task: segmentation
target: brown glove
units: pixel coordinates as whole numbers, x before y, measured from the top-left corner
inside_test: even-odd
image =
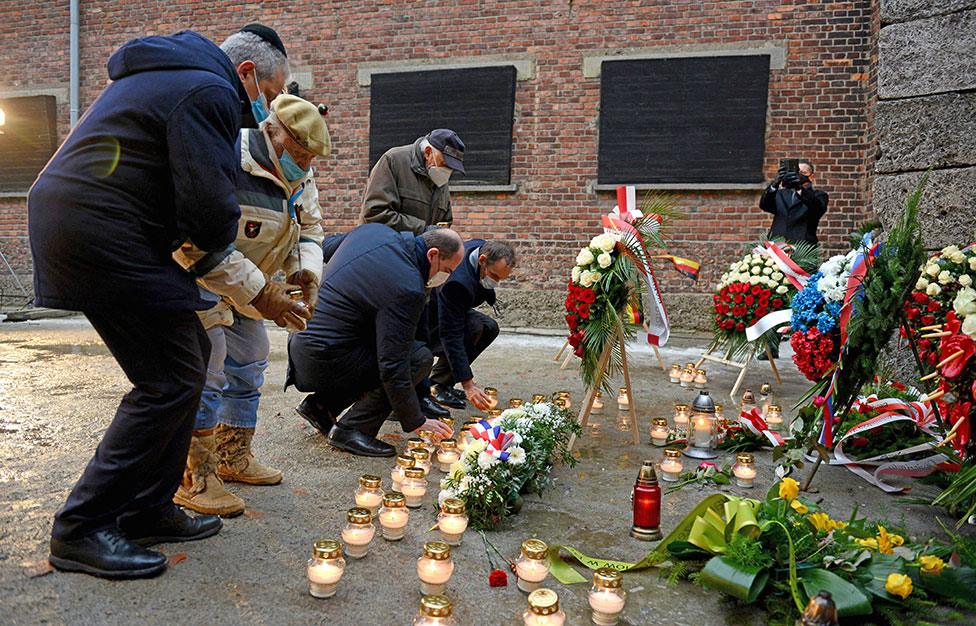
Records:
[[[319,290],[318,280],[314,273],[306,269],[297,271],[290,275],[287,280],[288,283],[301,287],[305,304],[310,313],[314,313],[318,298]]]
[[[281,283],[268,282],[250,303],[264,318],[272,320],[279,326],[285,327],[289,319],[299,318],[303,320],[311,319],[311,313],[302,303],[292,300],[286,291],[293,286]],[[304,321],[300,324],[304,328]]]

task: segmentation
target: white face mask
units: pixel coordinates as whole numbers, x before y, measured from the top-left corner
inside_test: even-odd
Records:
[[[428,167],[428,174],[434,184],[438,187],[442,187],[447,184],[453,172],[452,168],[440,166]]]

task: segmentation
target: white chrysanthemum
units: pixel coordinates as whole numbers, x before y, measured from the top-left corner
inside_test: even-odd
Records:
[[[926,293],[930,296],[938,296],[941,292],[941,288],[937,283],[932,283],[927,287]]]
[[[948,271],[942,271],[938,277],[938,282],[943,285],[949,285],[953,280],[951,273]]]
[[[588,247],[581,249],[576,258],[576,264],[582,266],[588,266],[593,263],[595,259],[593,254]]]
[[[780,286],[776,288],[776,293],[783,295],[784,294],[788,293],[789,289],[784,285]]]
[[[604,252],[597,257],[597,262],[600,268],[607,269],[612,263],[612,258],[610,254]]]
[[[572,282],[579,285],[582,268],[577,265],[573,267],[571,275]]]
[[[922,275],[918,280],[915,287],[916,290],[925,290],[930,282]]]
[[[508,463],[512,465],[520,465],[524,463],[526,459],[526,454],[523,448],[516,446],[514,446],[507,449],[509,454]]]
[[[482,469],[486,470],[490,468],[499,462],[497,458],[486,452],[481,452],[478,457],[478,466]]]
[[[972,277],[968,274],[963,274],[957,279],[960,285],[964,287],[970,287],[973,283]]]
[[[609,252],[613,250],[617,242],[611,236],[604,234],[595,236],[591,241],[590,247],[600,250],[604,252]]]

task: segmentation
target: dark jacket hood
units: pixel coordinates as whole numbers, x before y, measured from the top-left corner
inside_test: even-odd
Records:
[[[248,100],[247,94],[237,75],[236,69],[225,53],[214,43],[194,31],[185,30],[170,36],[152,36],[131,40],[119,48],[110,58],[108,62],[109,77],[114,81],[136,73],[148,71],[186,69],[193,69],[211,72],[223,78],[237,90],[240,99]]]

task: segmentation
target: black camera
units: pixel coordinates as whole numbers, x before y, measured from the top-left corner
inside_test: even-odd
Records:
[[[778,174],[779,181],[787,188],[798,189],[802,186],[803,181],[799,171],[799,158],[787,158],[780,160],[780,168]]]

